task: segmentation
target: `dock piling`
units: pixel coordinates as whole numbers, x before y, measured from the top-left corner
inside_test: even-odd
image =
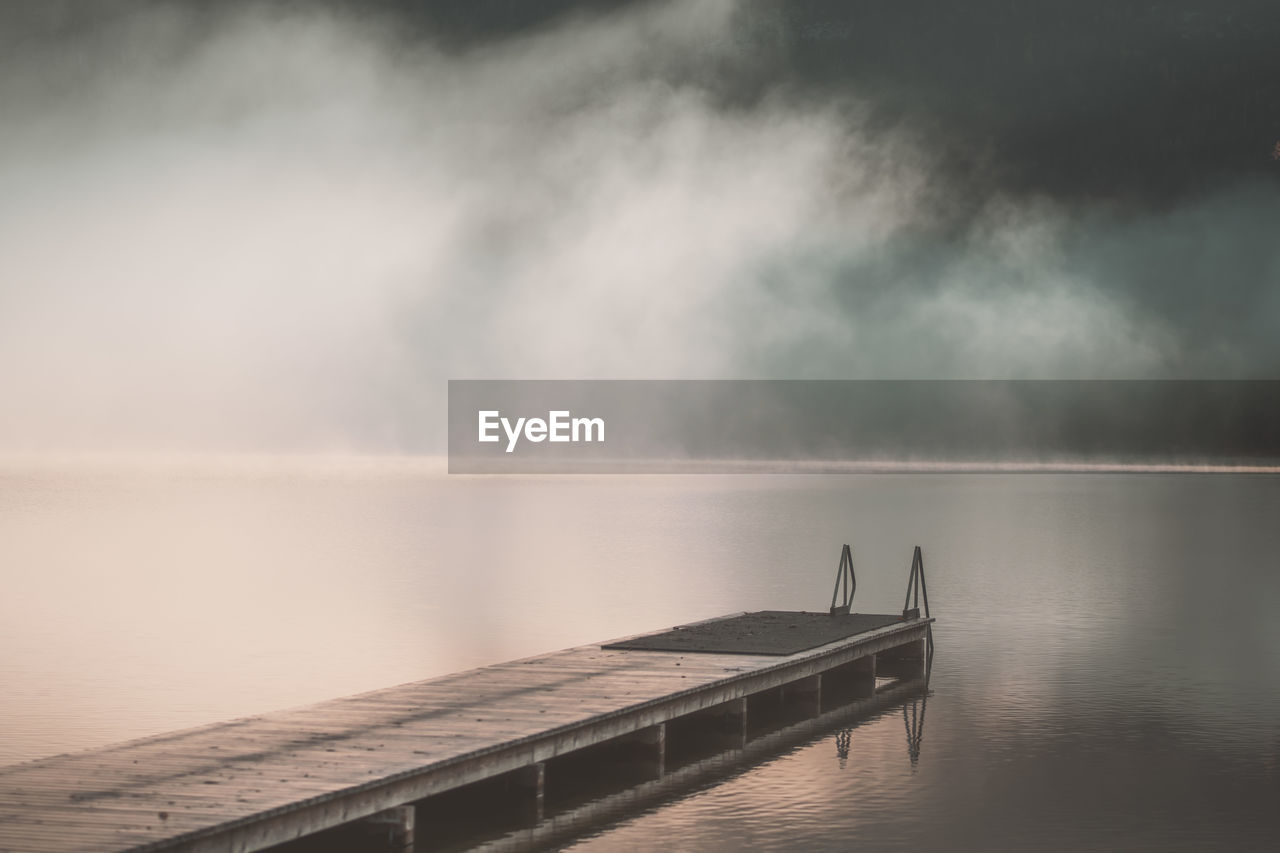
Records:
[[[368,840],[388,851],[399,853],[403,851],[413,851],[414,841],[416,809],[410,804],[391,808],[362,819],[360,823]]]
[[[670,650],[592,644],[313,705],[0,768],[0,801],[14,806],[0,826],[0,849],[15,847],[40,853],[144,849],[177,853],[262,850],[339,830],[407,848],[414,840],[449,835],[452,824],[476,817],[486,824],[542,822],[549,784],[552,808],[571,802],[574,779],[600,775],[601,765],[621,756],[639,757],[659,783],[717,752],[743,754],[778,726],[758,725],[756,736],[748,735],[748,713],[787,725],[783,697],[796,708],[836,701],[847,685],[859,686],[873,702],[876,671],[901,666],[918,673],[924,664],[930,619],[899,619],[896,614],[783,613],[773,611],[714,619],[675,633],[697,639],[718,630],[732,641],[760,642],[744,625],[762,625],[783,639],[821,628],[809,641],[744,649]],[[848,626],[848,633],[831,635],[832,622]]]
[[[838,702],[846,699],[865,698],[874,694],[877,674],[877,654],[869,654],[829,670],[823,674],[824,693]]]
[[[544,817],[546,781],[546,762],[538,762],[532,765],[517,770],[514,775],[515,785],[526,795],[523,799],[522,807],[526,810],[529,816],[535,824]]]
[[[823,673],[818,673],[787,684],[782,687],[782,696],[784,704],[790,704],[802,711],[808,716],[817,716],[820,712],[821,706]]]

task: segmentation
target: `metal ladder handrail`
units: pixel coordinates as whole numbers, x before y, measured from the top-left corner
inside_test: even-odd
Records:
[[[850,545],[844,543],[842,550],[831,602],[830,613],[834,615],[843,614],[849,614],[856,589],[856,579]],[[837,605],[837,596],[841,597],[841,604]],[[841,595],[842,581],[843,583],[843,595]]]

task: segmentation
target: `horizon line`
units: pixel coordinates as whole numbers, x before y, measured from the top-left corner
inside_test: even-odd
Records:
[[[603,459],[574,461],[528,459],[502,460],[491,470],[461,471],[451,476],[622,474],[846,474],[869,473],[1171,473],[1194,474],[1280,474],[1280,464],[1215,461],[1168,461],[1096,459],[1089,460],[856,459],[692,459],[672,457],[637,460]],[[191,469],[203,471],[352,471],[400,471],[407,473],[448,472],[450,458],[445,454],[323,452],[145,451],[34,451],[30,452],[0,452],[0,470],[17,468],[60,469],[79,467],[103,470],[124,469],[151,471]]]

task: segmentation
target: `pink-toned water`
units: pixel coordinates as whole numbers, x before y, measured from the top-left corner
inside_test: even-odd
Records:
[[[854,545],[859,610],[888,612],[900,605],[913,544],[924,548],[939,643],[919,761],[909,762],[901,715],[889,714],[855,728],[847,762],[828,736],[588,834],[577,843],[585,849],[646,849],[678,839],[681,850],[958,849],[1270,849],[1280,831],[1280,618],[1280,476],[1084,473],[449,478],[436,464],[399,460],[257,460],[244,462],[6,464],[0,472],[0,764],[297,704],[744,609],[820,609],[827,604],[842,542]]]

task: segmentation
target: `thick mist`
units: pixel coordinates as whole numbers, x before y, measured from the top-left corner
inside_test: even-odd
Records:
[[[957,179],[948,140],[911,121],[882,119],[892,89],[870,85],[818,91],[767,71],[787,56],[768,48],[744,7],[724,2],[647,4],[606,13],[562,15],[537,26],[460,44],[407,28],[393,11],[358,15],[349,7],[237,7],[214,13],[171,4],[110,4],[90,12],[7,13],[0,112],[0,451],[104,450],[437,452],[443,449],[446,378],[1072,378],[1273,376],[1280,361],[1280,250],[1274,248],[1280,201],[1276,183],[1224,178],[1159,206],[1120,206]],[[752,97],[733,97],[748,78]]]

